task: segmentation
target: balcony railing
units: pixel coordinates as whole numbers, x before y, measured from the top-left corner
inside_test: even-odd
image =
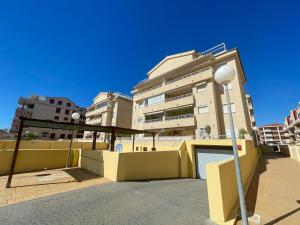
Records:
[[[163,120],[163,118],[158,118],[156,119],[146,120],[143,122],[147,123],[158,122]]]
[[[178,96],[171,98],[165,99],[165,102],[168,102],[183,98],[190,96],[192,96],[192,93],[187,93],[189,94],[186,94]]]
[[[165,117],[166,122],[168,120],[174,120],[181,119],[190,118],[194,116],[194,114],[183,114],[185,115],[173,116],[169,117]]]
[[[210,69],[212,67],[206,67],[206,68],[198,70],[194,72],[187,74],[183,76],[181,76],[177,78],[167,81],[166,81],[165,85],[166,84],[172,83],[185,78],[192,76],[200,72]]]

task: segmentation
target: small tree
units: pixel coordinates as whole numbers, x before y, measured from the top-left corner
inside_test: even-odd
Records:
[[[211,128],[210,125],[206,125],[205,127],[205,131],[209,138],[210,139]]]
[[[239,129],[239,138],[241,139],[245,139],[245,134],[247,134],[247,131],[243,128],[241,129]]]
[[[29,133],[26,133],[28,141],[29,140],[33,140],[38,138],[39,137],[36,133],[32,132],[27,132]]]

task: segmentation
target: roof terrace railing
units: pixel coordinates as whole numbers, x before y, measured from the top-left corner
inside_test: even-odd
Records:
[[[225,43],[220,43],[222,44],[219,44],[209,49],[202,52],[201,53],[202,55],[206,55],[211,54],[216,55],[221,53],[227,51]]]

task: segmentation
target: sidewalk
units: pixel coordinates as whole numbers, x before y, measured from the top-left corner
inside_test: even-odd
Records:
[[[109,182],[111,180],[91,174],[86,171],[79,168],[70,168],[68,169],[64,169],[48,170],[37,172],[26,173],[20,174],[14,174],[12,181],[11,188],[5,188],[8,176],[0,176],[0,207],[29,200],[65,192],[73,190]]]
[[[271,225],[275,224],[286,225],[296,225],[300,224],[300,163],[294,160],[284,156],[279,153],[270,153],[265,155],[264,155],[258,165],[256,173],[254,176],[246,197],[247,206],[249,212],[260,216],[260,224]],[[242,224],[240,220],[236,224]]]

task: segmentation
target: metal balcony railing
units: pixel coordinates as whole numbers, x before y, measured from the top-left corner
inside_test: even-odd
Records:
[[[192,93],[187,93],[189,94],[186,94],[178,96],[171,98],[165,99],[165,102],[168,102],[183,98],[190,96],[192,96]]]
[[[169,117],[165,117],[166,122],[168,120],[174,120],[181,119],[190,118],[194,116],[194,114],[183,114],[185,115],[173,116]]]
[[[163,120],[163,118],[158,118],[156,119],[146,120],[143,122],[147,123],[158,122]]]
[[[186,78],[189,77],[193,76],[199,73],[200,72],[202,72],[211,68],[211,66],[204,68],[191,73],[187,74],[183,76],[181,76],[177,78],[167,81],[166,82],[165,84],[169,84],[175,82]]]

